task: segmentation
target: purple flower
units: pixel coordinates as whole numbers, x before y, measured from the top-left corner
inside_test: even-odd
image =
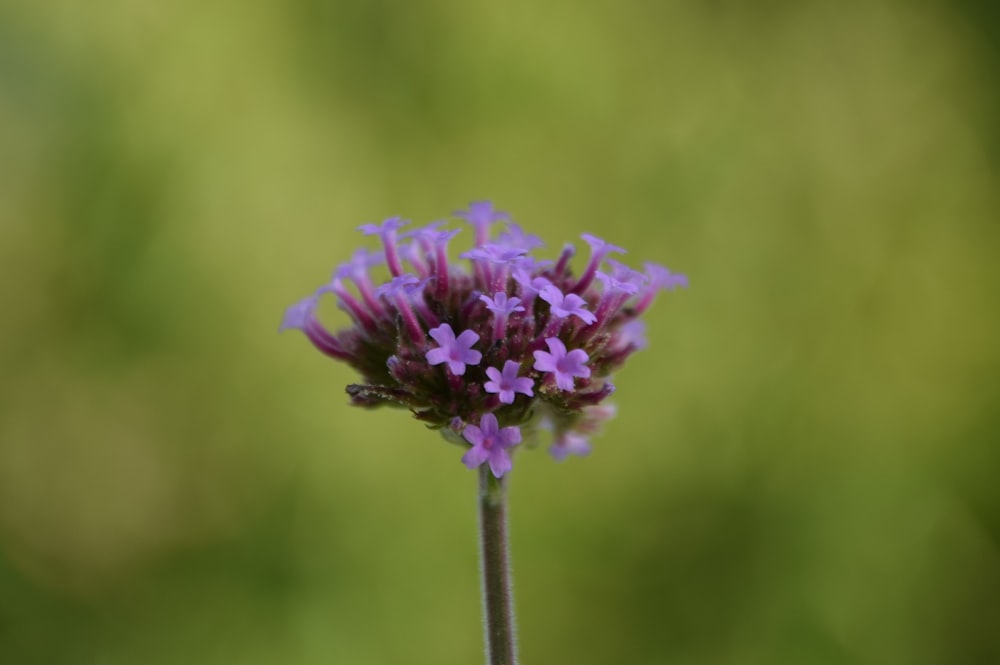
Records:
[[[544,372],[549,372],[553,374],[556,384],[561,390],[570,391],[574,390],[574,377],[586,378],[590,377],[591,371],[585,364],[589,359],[588,354],[580,348],[567,352],[565,345],[559,338],[550,337],[545,340],[550,352],[538,350],[533,352],[535,360],[534,369]]]
[[[494,320],[493,337],[494,341],[502,339],[506,331],[507,324],[510,314],[517,312],[524,312],[525,308],[520,305],[521,301],[518,297],[508,297],[506,293],[499,291],[494,294],[492,299],[485,295],[480,295],[479,300],[485,303],[487,307],[494,315]]]
[[[572,291],[578,293],[586,289],[592,281],[598,268],[609,253],[625,253],[624,249],[609,243],[598,237],[588,234],[582,234],[581,236],[590,246],[592,254],[589,262],[579,281],[574,286]]]
[[[673,290],[677,287],[688,288],[688,276],[678,273],[673,273],[666,267],[652,263],[645,263],[645,269],[650,282],[640,293],[635,308],[636,316],[644,313],[652,303],[659,290]]]
[[[430,336],[440,344],[438,348],[432,349],[425,354],[428,363],[432,365],[447,363],[452,374],[460,376],[465,373],[466,365],[478,365],[482,357],[481,352],[470,349],[479,339],[479,335],[471,330],[465,330],[456,338],[454,332],[448,323],[444,323],[429,331]]]
[[[417,320],[414,310],[414,304],[428,325],[435,325],[439,322],[420,297],[427,282],[426,278],[422,280],[410,274],[402,274],[375,289],[375,294],[389,299],[395,306],[402,318],[406,328],[414,343],[420,344],[424,339],[424,333]]]
[[[349,279],[357,283],[358,281],[369,280],[368,270],[373,267],[381,264],[385,262],[385,258],[383,253],[378,251],[371,251],[365,248],[359,248],[352,255],[351,259],[346,262],[339,265],[334,272],[334,277],[342,279]]]
[[[631,348],[635,350],[640,350],[646,348],[648,344],[645,334],[646,326],[645,322],[640,319],[634,319],[625,323],[618,328],[617,332],[612,338],[609,348],[615,352],[622,351]]]
[[[318,295],[314,294],[303,299],[287,308],[278,332],[290,329],[300,329],[317,349],[328,356],[342,360],[348,360],[352,357],[343,347],[340,341],[319,322],[315,315],[315,309],[318,303]]]
[[[464,219],[475,228],[475,245],[482,245],[488,241],[488,227],[497,222],[511,219],[509,213],[495,210],[492,201],[475,201],[469,204],[468,210],[456,211],[453,214]]]
[[[685,288],[689,286],[687,275],[672,272],[664,266],[652,263],[646,263],[645,265],[647,276],[649,277],[650,285],[653,288],[672,290],[679,286]]]
[[[520,427],[535,429],[548,421],[553,434],[552,455],[585,454],[607,407],[606,400],[614,391],[612,376],[645,341],[641,316],[661,291],[688,285],[686,277],[649,263],[641,273],[611,259],[611,254],[625,251],[590,234],[582,237],[590,246],[590,257],[576,257],[573,245],[564,245],[553,262],[533,255],[542,242],[513,222],[488,201],[477,201],[456,214],[474,227],[473,242],[453,252],[471,261],[450,261],[450,243],[458,232],[439,221],[415,228],[397,216],[359,229],[381,240],[379,248],[358,250],[336,269],[330,282],[286,310],[280,330],[299,329],[323,354],[348,363],[361,376],[346,389],[352,404],[363,407],[392,406],[407,408],[415,417],[454,441],[471,444],[464,461],[472,467],[488,460],[497,476],[510,469],[510,445],[520,439]],[[331,293],[350,319],[340,330],[330,331],[319,321],[317,305]],[[389,266],[385,269],[372,270],[382,262]]]
[[[308,322],[312,317],[319,298],[315,295],[307,297],[292,305],[286,308],[281,324],[279,328],[279,332],[291,329],[304,329]]]
[[[526,251],[530,251],[545,245],[537,235],[525,233],[520,226],[512,222],[508,222],[506,231],[500,233],[497,238],[497,244],[513,248],[522,249]]]
[[[357,228],[366,235],[378,235],[382,242],[385,252],[385,256],[390,272],[394,276],[399,276],[403,272],[398,253],[397,243],[397,231],[410,222],[397,216],[386,219],[381,225],[369,224],[363,224]]]
[[[502,265],[515,265],[523,260],[527,250],[522,248],[515,248],[491,243],[487,243],[469,251],[459,254],[460,258],[464,258],[472,260],[485,261],[493,264]]]
[[[464,438],[473,445],[465,454],[461,460],[469,469],[473,469],[488,461],[491,471],[495,477],[500,478],[513,467],[508,450],[521,441],[521,433],[519,427],[509,427],[499,428],[496,416],[491,413],[482,415],[479,426],[467,425],[463,431]]]
[[[591,451],[591,446],[587,437],[577,432],[571,431],[567,431],[558,437],[548,451],[556,461],[563,461],[568,455],[587,456]]]
[[[522,288],[522,294],[527,298],[533,299],[544,287],[553,284],[549,280],[543,277],[535,276],[531,270],[525,266],[517,266],[514,271],[513,275],[514,279]]]
[[[511,360],[506,360],[502,372],[492,367],[488,367],[485,371],[490,380],[483,385],[487,393],[497,393],[501,402],[507,404],[512,404],[515,399],[515,393],[521,393],[529,397],[533,396],[533,379],[518,376],[519,364]]]
[[[541,289],[538,297],[550,304],[550,310],[553,315],[560,318],[566,318],[570,316],[576,316],[589,325],[596,321],[596,316],[584,308],[587,303],[579,296],[575,294],[564,295],[556,286],[550,284]]]
[[[485,295],[480,295],[479,300],[485,303],[488,309],[498,316],[502,315],[507,316],[515,312],[521,312],[526,311],[524,307],[520,306],[520,299],[516,297],[512,297],[508,298],[507,294],[501,291],[494,294],[492,299]]]
[[[618,292],[630,295],[637,293],[641,287],[648,281],[646,276],[617,261],[607,259],[606,261],[612,268],[610,273],[599,271],[595,274],[596,278],[604,284],[605,292]]]

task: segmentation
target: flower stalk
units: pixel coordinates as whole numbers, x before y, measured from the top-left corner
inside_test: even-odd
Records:
[[[484,464],[479,471],[479,517],[484,619],[487,665],[517,665],[514,612],[507,528],[506,501],[506,479],[494,476]]]

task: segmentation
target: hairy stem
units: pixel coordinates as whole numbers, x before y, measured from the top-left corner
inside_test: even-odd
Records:
[[[480,550],[482,569],[482,586],[485,620],[487,665],[517,665],[515,638],[515,625],[508,545],[506,507],[506,484],[504,479],[498,479],[493,476],[487,464],[480,466],[479,499]]]

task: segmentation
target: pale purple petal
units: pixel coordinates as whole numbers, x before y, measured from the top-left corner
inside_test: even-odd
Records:
[[[469,424],[463,429],[463,435],[465,439],[474,445],[479,446],[483,444],[485,437],[483,432],[479,426]]]
[[[545,340],[550,352],[560,359],[566,355],[567,349],[564,343],[558,337],[550,337]]]
[[[522,437],[520,428],[515,426],[512,426],[503,428],[498,432],[497,437],[500,445],[506,448],[514,446],[521,441]]]
[[[443,347],[451,346],[456,340],[455,335],[450,325],[451,324],[444,323],[439,326],[430,330],[429,335]]]
[[[512,468],[512,462],[507,451],[501,448],[491,451],[489,458],[489,465],[493,475],[497,478],[501,477]]]
[[[568,455],[587,456],[591,451],[591,447],[587,438],[575,432],[566,432],[556,440],[556,441],[549,449],[550,454],[558,461],[563,461]]]
[[[652,263],[646,263],[645,266],[649,280],[651,289],[659,289],[672,290],[678,287],[688,288],[689,284],[687,276],[680,273],[674,273],[664,266]]]
[[[575,387],[573,376],[556,369],[554,376],[557,387],[564,391],[572,391]]]
[[[461,459],[462,462],[467,468],[472,469],[476,468],[485,462],[490,458],[490,451],[483,447],[479,446],[474,446],[466,451],[466,452]]]
[[[498,422],[496,416],[490,412],[482,416],[479,426],[484,436],[491,439],[496,436],[499,430]]]
[[[425,355],[427,362],[431,365],[437,365],[449,361],[448,352],[445,348],[439,347],[428,351]]]
[[[481,338],[478,334],[471,330],[464,330],[456,339],[456,343],[467,349],[476,343]]]
[[[547,352],[539,350],[532,352],[535,359],[534,368],[536,370],[544,372],[556,372],[556,358],[551,354]]]
[[[372,224],[363,224],[357,228],[365,235],[375,235],[386,236],[390,234],[394,234],[397,230],[408,224],[409,220],[404,220],[398,216],[385,219],[380,225]]]
[[[313,295],[305,298],[287,308],[284,315],[282,322],[279,328],[279,333],[289,329],[303,329],[314,312],[318,300],[317,296]]]
[[[513,392],[519,392],[530,397],[534,395],[533,388],[534,380],[528,377],[519,377],[514,380]]]
[[[544,246],[544,244],[539,237],[533,234],[525,233],[520,226],[512,222],[507,222],[507,230],[499,234],[497,238],[497,243],[510,247],[522,249],[528,251]]]

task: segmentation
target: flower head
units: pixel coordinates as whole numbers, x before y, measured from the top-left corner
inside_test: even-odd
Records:
[[[542,244],[487,201],[480,201],[457,213],[474,228],[472,247],[459,254],[472,265],[448,263],[448,246],[458,232],[439,221],[404,232],[407,222],[398,217],[359,227],[363,233],[377,238],[381,247],[360,249],[336,269],[331,281],[286,310],[280,330],[299,329],[321,353],[351,365],[362,378],[346,389],[353,404],[364,407],[399,406],[468,447],[463,460],[470,468],[487,461],[497,477],[510,470],[509,448],[520,441],[522,425],[535,431],[534,420],[552,422],[554,457],[586,453],[614,387],[610,376],[646,343],[640,317],[660,291],[687,285],[687,277],[649,263],[641,273],[607,257],[625,250],[592,235],[583,235],[592,252],[581,273],[573,274],[574,247],[566,244],[553,261],[534,254]],[[353,322],[343,330],[331,331],[319,320],[320,299],[332,296]],[[390,278],[373,284],[371,268],[386,262]],[[505,221],[507,227],[491,240],[490,227]]]
[[[521,441],[521,430],[515,426],[499,428],[497,417],[490,412],[482,416],[479,426],[468,424],[463,431],[463,437],[473,446],[463,455],[462,462],[470,469],[474,469],[487,461],[494,476],[500,478],[513,467],[508,450]]]

